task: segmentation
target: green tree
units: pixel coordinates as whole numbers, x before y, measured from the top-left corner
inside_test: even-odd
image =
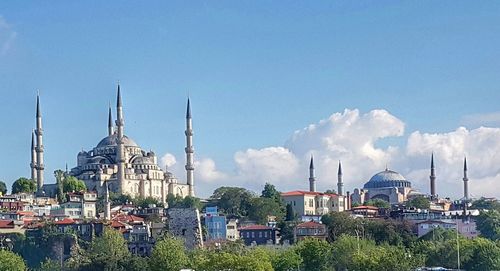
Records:
[[[383,208],[387,209],[391,207],[390,206],[389,202],[386,201],[381,199],[375,198],[376,199],[371,199],[365,202],[364,205],[367,206],[373,206],[379,208]]]
[[[150,206],[156,206],[160,207],[164,205],[157,199],[153,197],[150,196],[145,198],[141,197],[140,197],[134,200],[134,204],[139,207],[143,208],[147,208]]]
[[[61,271],[62,269],[61,265],[59,262],[46,258],[40,265],[40,267],[35,270],[39,271]]]
[[[128,258],[129,259],[125,259],[125,263],[126,269],[128,271],[145,271],[149,270],[148,258],[143,257],[135,255],[133,255]]]
[[[268,198],[280,203],[282,202],[281,194],[280,192],[276,190],[275,186],[269,183],[266,183],[263,190],[262,189],[261,197],[264,198]]]
[[[303,260],[299,254],[298,255],[297,251],[292,248],[287,248],[289,249],[284,249],[276,253],[276,255],[273,255],[272,261],[272,265],[274,269],[274,270],[279,271],[300,270],[299,269],[302,264]]]
[[[63,186],[65,176],[65,172],[61,170],[56,170],[55,169],[54,174],[56,180],[57,188],[57,198],[58,202],[65,202],[66,199],[65,198]]]
[[[323,215],[321,219],[322,223],[327,226],[328,234],[328,241],[334,241],[342,235],[346,234],[355,236],[357,230],[360,231],[362,226],[361,223],[364,220],[356,219],[352,218],[347,212],[332,212],[329,214]]]
[[[496,240],[500,240],[500,212],[495,210],[491,210],[489,211],[481,211],[479,215],[476,219],[476,226],[479,231],[483,237],[487,238],[494,241]]]
[[[186,196],[182,201],[182,207],[187,208],[194,208],[200,210],[202,209],[202,205],[200,199],[196,197],[188,196]]]
[[[5,183],[6,182],[0,181],[0,194],[5,195],[7,192],[7,187]]]
[[[112,203],[112,205],[119,205],[130,204],[134,203],[134,200],[130,195],[126,194],[122,194],[110,192],[110,200]]]
[[[260,224],[264,224],[268,222],[267,221],[268,216],[276,216],[277,220],[282,220],[284,217],[284,211],[278,202],[273,199],[269,198],[253,198],[250,203],[249,214],[249,218],[255,221]]]
[[[36,191],[37,190],[37,186],[35,182],[35,181],[22,177],[21,177],[14,182],[12,186],[12,192],[13,194],[20,193],[32,193]]]
[[[4,250],[0,250],[0,271],[22,271],[26,270],[26,266],[24,262],[22,257],[10,251]]]
[[[418,196],[411,199],[407,202],[407,206],[410,207],[421,209],[429,209],[430,207],[430,200],[426,197],[422,196]]]
[[[120,232],[106,226],[102,235],[102,236],[95,238],[90,245],[88,252],[88,256],[91,261],[90,265],[84,268],[87,270],[127,270],[126,261],[131,255],[128,249],[127,243],[123,236]]]
[[[153,249],[152,254],[149,261],[150,270],[155,271],[177,271],[184,268],[188,267],[189,260],[185,250],[183,242],[170,236],[166,236],[163,240],[158,241]]]
[[[328,194],[337,194],[336,190],[332,189],[328,189],[323,193]]]
[[[291,204],[287,204],[286,207],[286,211],[285,220],[288,221],[292,221],[296,219],[296,215],[293,210],[293,208]]]
[[[314,238],[307,238],[298,243],[295,248],[298,254],[303,260],[303,270],[319,271],[326,270],[331,270],[333,265],[332,258],[332,249],[330,245],[325,241]]]
[[[213,194],[210,198],[218,201],[218,206],[226,215],[231,216],[231,215],[238,216],[247,216],[249,212],[249,208],[251,204],[251,200],[256,196],[251,192],[244,188],[236,187],[221,187],[216,189]]]
[[[500,212],[500,203],[498,200],[494,199],[487,199],[483,197],[479,199],[473,202],[472,201],[471,209],[490,210],[495,210],[499,212]]]
[[[86,191],[87,189],[85,184],[83,181],[79,180],[75,177],[71,176],[68,176],[64,178],[63,187],[63,191],[64,193],[73,192]]]
[[[463,267],[467,270],[487,271],[488,270],[500,270],[500,246],[491,241],[487,239],[481,238],[477,238],[472,241],[473,245],[473,249],[472,254],[469,260],[464,263]]]

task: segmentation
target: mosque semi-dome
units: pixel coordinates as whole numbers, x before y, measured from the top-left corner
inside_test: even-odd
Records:
[[[117,142],[118,138],[116,133],[113,134],[108,136],[104,138],[98,143],[97,148],[101,148],[111,146],[117,146]],[[134,147],[138,147],[138,145],[131,139],[125,135],[123,136],[124,146]]]
[[[397,188],[404,187],[411,187],[411,182],[409,181],[399,173],[388,169],[385,170],[374,175],[370,179],[364,186],[365,189],[397,187]]]

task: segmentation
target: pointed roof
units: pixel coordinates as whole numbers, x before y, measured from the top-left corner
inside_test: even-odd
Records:
[[[118,82],[117,91],[117,107],[122,107],[121,93],[120,89],[120,85]]]
[[[112,111],[111,106],[112,105],[109,105],[108,118],[108,127],[113,127]]]
[[[37,119],[39,117],[41,117],[40,101],[39,97],[39,93],[37,93],[36,109],[36,115]]]
[[[341,162],[339,159],[338,171],[338,175],[342,175],[342,167]]]
[[[191,119],[191,115],[190,102],[190,98],[188,98],[187,103],[186,118],[187,119]]]
[[[435,168],[434,167],[434,162],[433,153],[432,151],[431,158],[431,169]]]
[[[312,169],[314,169],[313,155],[311,154],[310,164],[309,168]]]
[[[467,161],[465,156],[464,159],[464,171],[467,171]]]

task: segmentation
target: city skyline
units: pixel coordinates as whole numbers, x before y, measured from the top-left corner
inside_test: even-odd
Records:
[[[500,98],[499,64],[495,61],[500,38],[499,4],[470,5],[462,3],[453,6],[407,3],[374,5],[371,1],[360,4],[322,2],[307,6],[296,4],[281,13],[279,4],[265,8],[248,4],[221,5],[214,3],[201,2],[197,5],[155,3],[155,7],[133,9],[133,5],[106,6],[96,11],[76,3],[49,8],[41,4],[28,5],[0,3],[0,62],[1,84],[0,119],[5,131],[1,136],[7,156],[0,158],[3,167],[0,178],[10,186],[20,176],[29,177],[30,141],[34,126],[36,91],[40,90],[44,127],[46,183],[54,183],[53,170],[76,165],[76,155],[82,149],[92,148],[106,135],[108,102],[113,102],[118,79],[122,87],[126,133],[145,149],[151,149],[184,182],[184,116],[187,97],[192,98],[195,156],[195,176],[198,196],[209,196],[215,188],[224,185],[242,186],[258,191],[267,180],[282,190],[308,189],[308,159],[314,154],[318,191],[336,188],[337,163],[341,159],[344,175],[345,192],[361,186],[374,174],[387,167],[404,174],[420,192],[429,193],[430,155],[434,152],[436,167],[436,189],[438,195],[460,198],[462,191],[462,168],[465,154],[469,165],[469,189],[472,196],[500,196],[496,188],[500,179],[500,110],[495,102]],[[108,18],[108,14],[123,15],[120,19]],[[65,7],[79,12],[64,12]],[[156,16],[144,17],[149,12]]]

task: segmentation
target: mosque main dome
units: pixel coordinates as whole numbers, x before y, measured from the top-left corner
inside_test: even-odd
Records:
[[[104,138],[98,143],[97,148],[101,148],[111,146],[117,146],[117,142],[118,138],[116,133],[113,134],[108,136]],[[124,146],[134,147],[138,147],[137,143],[136,143],[131,139],[125,135],[123,136]]]
[[[404,187],[411,187],[411,182],[409,181],[399,173],[388,169],[385,170],[374,175],[370,179],[364,186],[365,189],[397,187],[397,188]]]

